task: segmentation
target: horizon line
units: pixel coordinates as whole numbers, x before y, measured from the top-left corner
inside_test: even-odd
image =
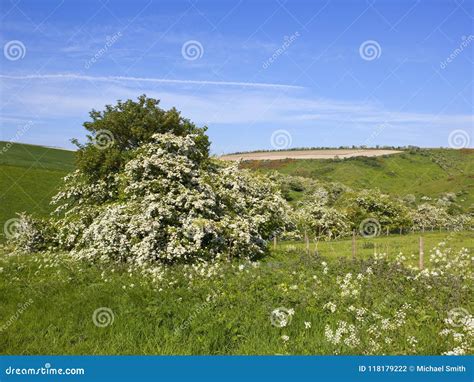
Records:
[[[311,146],[295,147],[283,149],[260,149],[245,151],[237,151],[226,153],[216,154],[218,153],[211,153],[210,156],[224,156],[237,155],[251,153],[283,152],[299,150],[379,150],[390,149],[406,150],[411,148],[428,149],[437,149],[460,150],[474,150],[474,147],[467,147],[458,149],[447,146],[421,146],[415,145],[393,146],[378,145],[380,147],[365,147],[357,146],[353,147],[345,146],[331,146],[317,147]],[[76,149],[55,146],[50,146],[32,143],[15,141],[0,140],[0,143],[25,145],[34,146],[50,149],[74,152],[78,151]]]

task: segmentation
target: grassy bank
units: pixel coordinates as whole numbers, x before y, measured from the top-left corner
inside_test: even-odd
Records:
[[[293,248],[297,244],[283,244],[261,263],[239,262],[190,268],[176,266],[164,271],[156,270],[153,279],[141,272],[117,265],[93,265],[75,261],[65,254],[11,255],[4,253],[0,256],[0,294],[1,298],[0,323],[0,354],[332,354],[441,354],[460,347],[469,352],[468,338],[464,327],[447,325],[445,321],[452,312],[474,312],[472,279],[466,279],[465,269],[452,268],[452,273],[436,276],[424,276],[392,261],[359,258],[353,262],[344,242],[324,244],[319,256],[305,256],[303,251]],[[448,242],[456,248],[472,239],[472,233],[461,233]],[[373,241],[404,241],[403,248],[412,248],[411,237],[405,236],[400,238],[378,238]],[[330,246],[338,245],[343,257],[331,253]],[[427,245],[442,238],[434,234],[427,237]],[[453,251],[448,257],[456,258],[458,251]],[[464,336],[458,342],[454,333]]]
[[[306,160],[297,160],[253,161],[243,162],[241,166],[265,172],[276,170],[282,174],[312,178],[324,181],[336,181],[357,189],[368,188],[378,188],[383,192],[398,196],[413,194],[418,197],[424,196],[435,197],[447,192],[455,192],[459,194],[458,202],[467,211],[474,203],[474,150],[470,149],[459,150],[439,149],[426,149],[422,150],[410,151],[383,157],[359,157],[335,160],[330,159]]]
[[[16,217],[18,212],[27,212],[39,216],[47,216],[52,209],[49,203],[61,183],[64,176],[74,168],[73,159],[73,152],[62,150],[23,144],[9,144],[5,142],[0,142],[0,150],[5,147],[5,151],[0,151],[0,226],[0,243],[4,240],[3,227],[6,221]]]

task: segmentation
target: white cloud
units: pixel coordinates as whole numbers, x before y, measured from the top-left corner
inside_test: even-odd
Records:
[[[121,82],[147,83],[164,84],[194,85],[229,86],[256,88],[283,89],[302,89],[302,86],[269,83],[251,82],[217,81],[199,80],[188,80],[157,78],[143,77],[121,76],[93,76],[78,74],[67,74],[40,74],[19,76],[5,75],[0,75],[0,78],[10,80],[77,80],[95,82],[110,82],[114,83]]]
[[[135,99],[140,93],[162,100],[161,106],[165,108],[176,107],[187,117],[200,125],[205,124],[211,127],[219,125],[246,126],[259,125],[335,129],[342,129],[355,136],[365,130],[369,131],[379,124],[389,125],[384,131],[391,134],[410,134],[414,132],[419,135],[436,128],[440,132],[449,129],[472,129],[473,115],[457,114],[416,113],[405,111],[385,110],[375,103],[340,101],[313,97],[304,89],[287,85],[254,83],[183,80],[172,80],[157,78],[129,77],[112,76],[108,77],[100,77],[71,74],[49,74],[45,75],[13,76],[0,75],[0,86],[6,90],[0,113],[4,118],[21,116],[27,119],[33,119],[39,122],[58,119],[83,120],[87,119],[87,114],[92,108],[101,109],[107,104],[113,104],[118,99]]]

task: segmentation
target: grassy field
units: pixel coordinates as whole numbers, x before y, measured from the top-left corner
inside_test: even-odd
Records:
[[[367,157],[372,157],[395,154],[402,152],[395,150],[373,149],[362,150],[360,149],[312,149],[296,150],[281,150],[256,152],[242,153],[223,155],[218,159],[230,161],[251,160],[271,160],[294,159],[324,159],[347,158],[360,156]]]
[[[423,234],[425,244],[425,272],[417,270],[419,234],[357,238],[357,256],[352,260],[352,240],[311,243],[309,253],[302,242],[281,242],[260,262],[238,261],[150,268],[145,271],[116,263],[95,264],[74,259],[67,253],[11,254],[8,247],[0,247],[0,354],[432,354],[472,352],[472,335],[457,318],[455,325],[447,323],[453,312],[465,318],[474,311],[471,255],[474,244],[474,232],[427,232]],[[388,192],[434,195],[445,191],[462,190],[465,207],[472,201],[472,158],[471,151],[434,150],[429,155],[425,152],[406,153],[385,158],[350,159],[341,161],[298,161],[250,162],[245,165],[265,171],[275,169],[286,173],[338,181],[361,187],[377,186]],[[14,145],[0,157],[1,202],[0,217],[4,222],[21,210],[43,216],[50,211],[49,200],[65,174],[73,169],[73,152],[21,145]],[[445,241],[437,254],[443,258],[439,263],[430,260],[430,249]]]
[[[452,333],[440,335],[447,328],[445,321],[451,311],[474,312],[473,285],[457,274],[417,278],[417,273],[391,261],[368,259],[368,250],[353,262],[344,242],[321,245],[320,256],[305,256],[303,251],[292,248],[295,244],[282,244],[261,263],[227,263],[196,271],[180,266],[171,267],[153,281],[139,272],[120,265],[96,265],[75,261],[65,254],[0,255],[0,294],[1,298],[0,323],[0,353],[5,354],[419,354],[440,354],[466,345],[467,336],[459,343]],[[396,241],[405,249],[414,248],[411,236],[376,238],[375,242],[392,244]],[[447,242],[452,246],[472,245],[472,233],[458,233]],[[432,243],[446,240],[446,234],[427,234],[427,252]],[[465,336],[462,327],[456,326],[454,331]],[[332,246],[337,246],[340,256],[332,252]]]
[[[358,236],[356,239],[356,256],[360,258],[366,259],[372,256],[375,252],[380,253],[385,253],[389,260],[394,260],[401,253],[409,258],[409,264],[418,265],[419,241],[420,236],[423,236],[424,246],[424,250],[427,255],[439,242],[446,242],[447,245],[454,250],[459,250],[465,248],[472,252],[474,251],[474,231],[452,232],[442,231],[444,232],[426,232],[422,234],[418,232],[414,234],[400,235],[379,236],[371,238],[367,238]],[[309,251],[311,255],[317,253],[322,256],[329,257],[352,256],[352,239],[345,239],[332,241],[310,242]],[[277,248],[286,251],[293,251],[297,253],[306,253],[306,244],[303,242],[283,242],[278,244]],[[427,256],[425,262],[429,267],[429,260]]]
[[[265,172],[275,170],[288,175],[295,175],[327,181],[337,181],[354,188],[378,188],[383,192],[399,196],[410,194],[420,197],[424,195],[432,197],[436,197],[445,192],[459,192],[458,202],[466,210],[474,205],[474,150],[470,149],[459,150],[439,149],[431,149],[429,150],[415,150],[383,157],[359,157],[340,160],[298,160],[292,159],[272,161],[248,161],[242,163],[242,167],[250,168]]]
[[[0,141],[0,222],[1,228],[7,220],[16,217],[16,213],[25,211],[40,216],[46,216],[51,210],[49,202],[60,184],[63,177],[74,168],[73,159],[73,152],[30,145],[20,144],[13,144],[7,150],[1,151],[8,143]],[[3,228],[0,233],[0,243],[4,238]]]

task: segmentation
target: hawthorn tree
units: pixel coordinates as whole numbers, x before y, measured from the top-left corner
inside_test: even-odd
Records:
[[[161,101],[141,95],[136,101],[128,100],[123,102],[119,100],[116,105],[106,105],[103,111],[92,110],[89,114],[92,121],[87,121],[83,125],[89,133],[86,143],[82,144],[76,139],[72,141],[79,147],[76,156],[76,166],[84,174],[90,178],[95,180],[103,178],[110,174],[119,172],[130,157],[133,151],[142,145],[151,142],[152,135],[170,133],[181,138],[192,134],[201,158],[208,158],[210,142],[206,133],[207,127],[198,127],[188,119],[182,117],[179,111],[174,108],[165,111],[158,106]]]
[[[64,185],[52,201],[56,206],[55,214],[48,223],[52,233],[48,238],[41,238],[37,229],[33,234],[23,233],[22,248],[33,248],[31,237],[39,243],[70,251],[74,256],[92,261],[119,261],[142,265],[150,263],[197,262],[236,257],[251,258],[265,254],[267,241],[286,224],[288,207],[275,184],[268,178],[209,158],[209,140],[205,134],[206,128],[198,128],[174,109],[164,111],[158,107],[158,101],[141,96],[137,101],[118,102],[115,106],[108,105],[103,112],[93,111],[91,115],[93,121],[83,124],[91,133],[86,144],[80,146],[77,159],[77,169],[66,177]],[[110,141],[97,140],[103,132]],[[30,223],[24,227],[37,227]]]

